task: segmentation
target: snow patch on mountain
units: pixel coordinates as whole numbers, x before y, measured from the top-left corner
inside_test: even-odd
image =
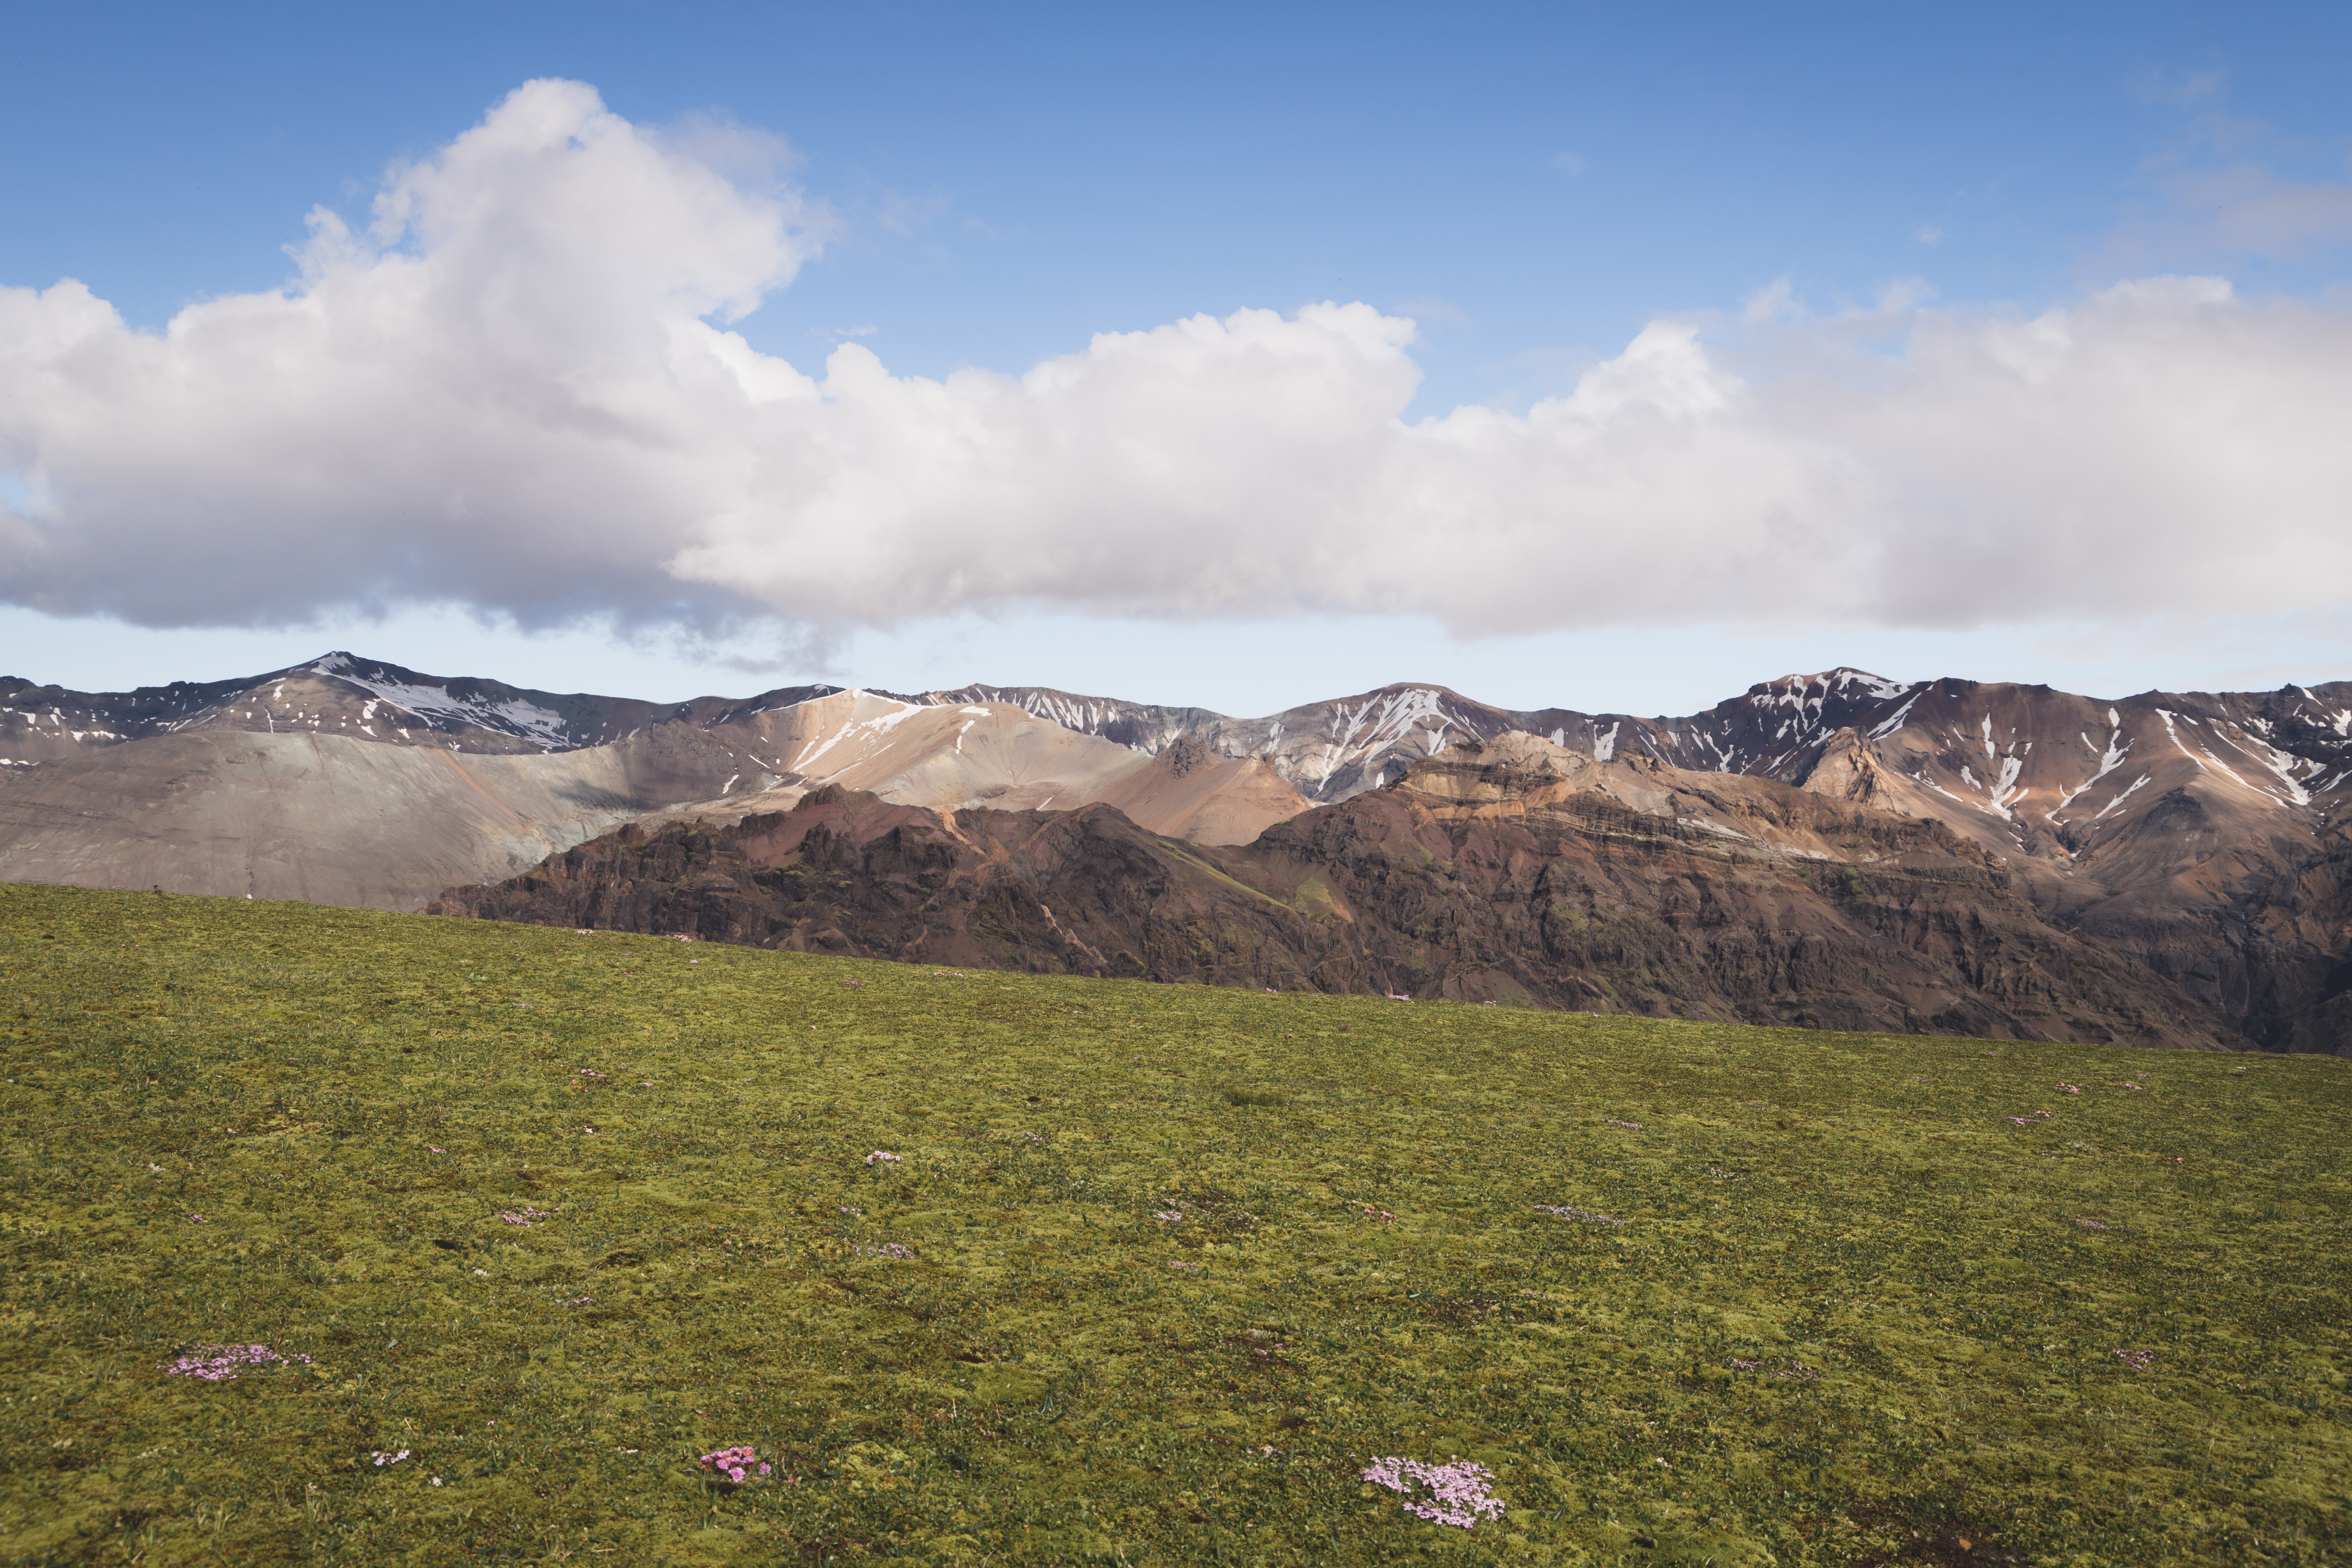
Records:
[[[309,669],[370,691],[375,699],[428,722],[462,723],[518,736],[547,751],[570,744],[568,726],[561,714],[519,698],[500,701],[457,697],[445,686],[421,686],[395,679],[381,669],[367,670],[346,654],[334,653],[314,663]]]
[[[2121,805],[2127,799],[2150,782],[2151,775],[2144,773],[2129,786],[2124,790],[2095,815],[2092,820],[2096,822]]]
[[[822,739],[822,744],[814,740],[793,761],[790,771],[814,777],[814,763],[845,742],[856,742],[855,749],[827,777],[834,776],[852,766],[891,731],[909,718],[931,710],[928,705],[900,700],[853,688],[847,694],[854,701],[861,700],[889,704],[889,710],[872,718],[847,723]]]
[[[2128,753],[2132,742],[2123,738],[2119,727],[2109,737],[2097,771],[2091,778],[2071,790],[2062,790],[2058,805],[2044,816],[2053,822],[2063,821],[2055,813],[2066,809],[2073,802],[2121,765]],[[2086,750],[2094,749],[2086,737],[2078,733]],[[2115,709],[2109,708],[2110,721],[2115,721]]]
[[[1884,739],[1902,729],[1918,698],[1913,693],[1892,716],[1879,723],[1869,731],[1869,738],[1873,740]]]

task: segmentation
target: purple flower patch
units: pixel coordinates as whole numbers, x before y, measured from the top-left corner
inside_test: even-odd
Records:
[[[1471,1529],[1483,1518],[1498,1518],[1506,1505],[1490,1494],[1494,1473],[1471,1460],[1433,1465],[1399,1457],[1378,1458],[1360,1472],[1362,1479],[1406,1495],[1403,1510],[1429,1521],[1457,1528]],[[1426,1489],[1426,1496],[1416,1495],[1416,1489]]]
[[[755,1448],[750,1445],[738,1445],[704,1454],[697,1460],[700,1470],[712,1479],[740,1487],[754,1476],[766,1477],[772,1473],[772,1465],[759,1458]]]
[[[310,1364],[312,1357],[282,1354],[263,1344],[245,1345],[203,1345],[158,1368],[168,1374],[190,1376],[207,1381],[236,1380],[237,1366],[259,1366],[280,1363]]]
[[[1801,1362],[1790,1359],[1784,1362],[1778,1358],[1749,1360],[1733,1357],[1728,1363],[1736,1370],[1764,1377],[1801,1380],[1813,1380],[1820,1376],[1818,1369],[1807,1367]]]

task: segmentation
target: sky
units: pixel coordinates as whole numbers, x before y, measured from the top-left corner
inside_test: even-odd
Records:
[[[2352,14],[2322,7],[1536,7],[598,5],[13,7],[0,124],[0,671],[91,689],[257,673],[341,647],[431,672],[666,699],[823,680],[908,691],[984,680],[1257,713],[1413,679],[1508,707],[1686,713],[1780,674],[1850,664],[1894,677],[2032,680],[2102,696],[2352,679]]]

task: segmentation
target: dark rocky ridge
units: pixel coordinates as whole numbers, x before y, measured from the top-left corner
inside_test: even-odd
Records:
[[[334,735],[383,744],[431,746],[484,754],[523,754],[576,750],[615,743],[658,725],[717,728],[840,689],[822,685],[781,689],[747,699],[705,697],[670,704],[582,693],[558,694],[478,678],[434,676],[337,651],[311,662],[257,676],[210,682],[181,682],[117,693],[89,693],[0,676],[0,758],[42,761],[144,739],[204,732]]]
[[[1522,735],[1423,761],[1401,784],[1302,815],[1243,847],[1213,848],[1148,834],[1107,805],[1066,812],[926,811],[833,788],[732,827],[627,828],[580,846],[504,885],[451,889],[431,912],[638,931],[951,965],[1542,1005],[1812,1026],[2213,1047],[2244,1044],[2230,1021],[2123,953],[2053,923],[1999,858],[1936,822],[1895,816],[1764,780],[1685,773],[1644,759],[1604,764]]]

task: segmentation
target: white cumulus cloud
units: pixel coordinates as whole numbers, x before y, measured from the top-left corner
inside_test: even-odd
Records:
[[[1862,316],[1813,318],[1780,285],[1737,356],[1705,338],[1700,320],[1659,320],[1565,393],[1517,415],[1477,405],[1412,421],[1413,324],[1358,303],[1240,312],[1111,335],[1016,374],[895,375],[869,347],[843,342],[813,375],[728,330],[814,251],[823,214],[788,190],[746,187],[708,142],[629,125],[579,83],[530,82],[432,159],[391,172],[364,234],[320,213],[287,288],[191,305],[159,333],[138,333],[76,282],[0,295],[0,595],[56,613],[110,613],[149,625],[272,624],[347,606],[454,602],[542,626],[587,616],[696,623],[764,614],[820,632],[1024,606],[1141,617],[1422,612],[1465,634],[1730,619],[1955,626],[2336,607],[2352,595],[2352,318],[2320,305],[2238,299],[2218,279],[2148,279],[2032,316],[1927,308],[1900,289]]]

